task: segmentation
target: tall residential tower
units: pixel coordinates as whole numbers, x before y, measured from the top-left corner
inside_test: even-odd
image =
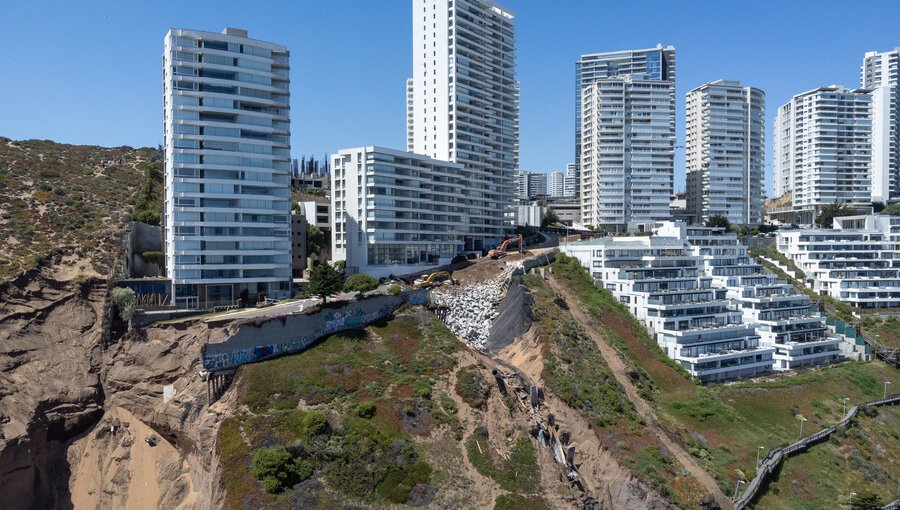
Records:
[[[872,201],[885,203],[890,202],[900,202],[900,47],[890,51],[881,53],[875,52],[866,52],[861,70],[861,87],[872,90]]]
[[[519,113],[518,106],[518,85],[516,79],[514,14],[508,9],[491,0],[438,0],[413,0],[413,75],[407,85],[409,151],[439,160],[460,163],[472,172],[473,197],[483,200],[487,208],[470,210],[464,221],[469,226],[465,249],[486,249],[502,237],[504,213],[513,204],[515,195],[514,175],[518,166]]]
[[[687,94],[686,109],[686,170],[687,212],[700,223],[712,216],[725,216],[732,224],[757,225],[763,222],[764,177],[765,97],[761,90],[751,87],[742,87],[738,81],[718,80],[693,89]]]
[[[165,168],[164,240],[167,276],[173,280],[174,303],[180,307],[194,308],[235,303],[239,298],[254,301],[262,295],[279,298],[290,296],[291,282],[289,51],[283,46],[249,38],[244,30],[227,28],[221,33],[173,29],[165,36],[163,65]]]
[[[786,192],[793,192],[792,206],[802,224],[812,224],[817,214],[828,204],[843,203],[851,207],[866,208],[871,204],[871,140],[872,136],[871,96],[868,90],[851,90],[834,85],[819,88],[795,95],[790,101],[779,108],[775,121],[774,160],[775,194],[779,196]]]
[[[583,223],[599,226],[612,230],[624,230],[630,223],[667,219],[669,215],[669,198],[673,192],[675,128],[675,48],[659,46],[653,49],[584,55],[576,64],[577,107],[576,151]]]

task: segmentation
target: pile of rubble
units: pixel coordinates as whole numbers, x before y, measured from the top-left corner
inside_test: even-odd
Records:
[[[498,315],[497,305],[501,300],[509,283],[515,266],[507,266],[497,278],[463,287],[454,287],[444,286],[433,290],[430,297],[432,305],[445,310],[440,316],[453,333],[469,345],[477,349],[484,349],[490,332],[491,325]]]

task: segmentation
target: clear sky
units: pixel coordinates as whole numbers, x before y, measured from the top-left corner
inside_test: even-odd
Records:
[[[0,135],[16,139],[39,138],[79,144],[148,146],[162,143],[161,57],[164,34],[172,27],[219,31],[226,26],[246,28],[253,37],[283,44],[291,49],[292,129],[293,153],[322,155],[348,146],[374,145],[405,149],[405,80],[411,69],[410,0],[182,1],[86,1],[6,0],[0,10]],[[669,45],[676,47],[677,75],[677,133],[679,146],[684,142],[684,94],[693,87],[722,77],[763,89],[767,96],[767,179],[771,178],[771,131],[775,110],[795,93],[830,84],[859,86],[859,68],[865,51],[883,51],[900,46],[900,0],[876,0],[860,4],[844,1],[692,1],[508,0],[504,3],[517,13],[517,54],[521,94],[521,168],[532,171],[562,170],[574,157],[574,63],[580,54]],[[684,187],[684,152],[676,150],[676,190]]]

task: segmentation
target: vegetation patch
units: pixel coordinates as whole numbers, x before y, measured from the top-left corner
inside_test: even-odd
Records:
[[[471,407],[477,409],[484,409],[490,392],[490,386],[488,381],[477,366],[473,365],[460,368],[457,372],[457,381],[455,387],[456,393]]]
[[[240,367],[236,383],[241,399],[251,412],[225,421],[220,430],[220,455],[229,472],[223,474],[231,508],[288,506],[294,492],[310,486],[307,481],[291,488],[310,475],[350,500],[373,504],[401,504],[411,500],[427,503],[435,492],[431,484],[432,468],[420,455],[414,436],[427,435],[438,422],[461,428],[453,399],[434,391],[435,380],[449,375],[456,365],[452,353],[461,347],[442,323],[421,307],[402,307],[393,318],[374,324],[364,330],[333,335],[303,353]],[[254,472],[256,456],[275,457],[275,467]]]
[[[528,437],[519,437],[510,451],[508,459],[499,457],[493,447],[489,444],[488,430],[483,427],[477,427],[466,443],[466,449],[469,460],[479,473],[494,480],[503,489],[512,493],[526,495],[536,493],[540,487],[540,475],[532,442]]]

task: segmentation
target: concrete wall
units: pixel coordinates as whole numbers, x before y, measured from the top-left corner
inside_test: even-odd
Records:
[[[232,368],[243,364],[255,362],[285,354],[296,353],[307,348],[320,338],[336,332],[363,327],[392,313],[404,303],[425,304],[429,293],[420,290],[407,292],[394,296],[386,295],[376,296],[334,307],[328,307],[314,313],[287,315],[246,320],[239,324],[237,331],[223,342],[205,344],[201,359],[204,369],[212,371]]]
[[[163,251],[162,240],[162,231],[160,226],[154,226],[139,222],[133,221],[128,224],[123,241],[125,252],[125,265],[124,270],[126,278],[161,277],[163,268],[159,268],[156,264],[146,263],[139,254],[146,251]]]

